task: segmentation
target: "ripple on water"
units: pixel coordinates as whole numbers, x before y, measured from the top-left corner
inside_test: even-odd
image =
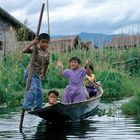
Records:
[[[121,140],[127,140],[125,139],[135,140],[140,139],[140,122],[137,121],[131,118],[125,118],[120,116],[112,117],[104,116],[100,117],[96,116],[92,116],[80,122],[63,123],[59,124],[51,125],[46,125],[46,121],[44,121],[41,119],[32,115],[30,115],[27,113],[25,114],[24,127],[23,131],[19,132],[18,126],[19,124],[20,114],[20,110],[7,113],[0,115],[0,139],[3,140],[16,140],[20,139],[31,140],[43,139],[58,140],[79,140],[83,139],[92,140],[110,140],[114,139]]]
[[[118,139],[123,140],[128,139],[132,140],[139,139],[140,137],[140,122],[139,124],[135,124],[135,121],[130,118],[122,118],[112,117],[104,116],[100,117],[94,116],[95,117],[90,117],[88,118],[89,120],[94,122],[95,120],[95,123],[91,123],[90,126],[96,128],[96,131],[88,131],[88,135],[93,136],[95,140],[96,140],[96,138],[100,140],[101,139],[107,140]]]

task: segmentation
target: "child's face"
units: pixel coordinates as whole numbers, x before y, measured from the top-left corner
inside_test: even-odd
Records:
[[[51,104],[53,104],[57,102],[57,97],[54,93],[50,93],[50,95],[48,97],[48,102]]]
[[[44,52],[49,46],[49,42],[51,42],[47,39],[41,39],[39,42],[40,47]]]
[[[92,69],[88,69],[90,70],[86,73],[89,75],[93,73]]]
[[[75,60],[71,60],[73,61],[70,61],[69,65],[71,70],[72,68],[73,70],[79,68],[80,66],[80,64]]]

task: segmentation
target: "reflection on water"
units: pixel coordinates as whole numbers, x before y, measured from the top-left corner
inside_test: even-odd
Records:
[[[0,109],[0,140],[16,140],[20,139],[29,140],[60,140],[79,140],[83,139],[92,140],[110,140],[114,139],[121,140],[136,140],[140,139],[140,122],[131,118],[125,118],[119,115],[119,116],[112,117],[104,116],[100,117],[96,116],[92,116],[80,122],[63,123],[50,125],[45,121],[37,117],[27,114],[28,113],[25,114],[24,127],[22,132],[19,132],[18,125],[19,125],[20,113],[20,109],[16,108],[18,109],[9,110],[4,110]]]
[[[86,138],[86,135],[87,131],[96,131],[96,128],[92,127],[91,129],[90,126],[90,121],[86,120],[88,121],[83,121],[79,123],[79,122],[64,123],[52,125],[46,125],[46,122],[44,121],[40,122],[38,126],[37,125],[37,130],[35,134],[31,137],[34,139],[40,139],[38,138],[44,139],[57,140],[55,139],[60,140],[65,140],[69,138]]]

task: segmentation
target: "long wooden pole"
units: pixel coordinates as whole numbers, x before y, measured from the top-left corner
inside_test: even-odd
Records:
[[[50,36],[50,28],[49,15],[49,0],[47,0],[47,17],[48,21],[47,19],[48,23],[48,33]]]
[[[32,68],[33,62],[35,58],[36,46],[33,48],[33,51],[30,65],[29,69],[28,78],[26,84],[26,89],[25,94],[26,94],[30,86],[32,75]],[[43,14],[45,4],[43,2],[40,15],[37,29],[36,36],[37,38],[39,36],[39,32],[40,32],[41,25]],[[22,109],[20,121],[19,127],[20,131],[22,130],[24,118],[25,111],[26,110]]]

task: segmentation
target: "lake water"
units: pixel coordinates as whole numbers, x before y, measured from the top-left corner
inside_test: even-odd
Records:
[[[23,130],[21,133],[18,128],[19,124],[20,114],[20,108],[12,109],[0,109],[0,140],[18,140],[22,139],[27,140],[76,140],[129,140],[140,140],[140,122],[132,118],[126,118],[122,115],[121,114],[119,110],[114,112],[114,117],[109,117],[105,115],[101,117],[97,116],[91,116],[88,118],[80,122],[63,123],[55,125],[46,125],[46,122],[39,118],[34,116],[27,113],[25,115],[24,125]],[[102,107],[105,104],[101,104]],[[112,106],[111,103],[110,106]]]

